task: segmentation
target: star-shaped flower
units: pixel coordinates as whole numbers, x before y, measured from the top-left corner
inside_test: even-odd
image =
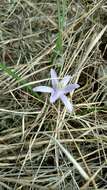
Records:
[[[58,99],[60,98],[69,112],[72,112],[73,107],[69,100],[67,99],[66,94],[67,94],[73,91],[78,88],[79,88],[79,85],[76,83],[72,84],[68,84],[68,81],[69,83],[71,77],[68,75],[64,77],[61,81],[59,81],[56,73],[54,69],[51,69],[51,75],[52,87],[42,86],[40,86],[33,88],[33,91],[38,92],[51,93],[50,100],[51,103],[53,103]]]

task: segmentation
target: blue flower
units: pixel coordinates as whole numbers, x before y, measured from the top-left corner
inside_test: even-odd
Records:
[[[79,88],[79,85],[75,83],[73,84],[68,84],[68,81],[69,83],[71,77],[68,75],[64,77],[61,81],[59,81],[56,73],[54,69],[51,69],[51,74],[52,88],[50,87],[44,86],[40,86],[33,88],[34,93],[35,92],[38,92],[51,93],[50,100],[51,103],[54,103],[57,99],[61,99],[65,106],[69,112],[72,112],[73,108],[72,103],[69,103],[71,102],[67,99],[66,94],[67,94],[73,91],[78,88]]]

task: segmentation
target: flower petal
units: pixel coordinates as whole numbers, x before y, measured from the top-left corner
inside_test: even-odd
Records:
[[[61,84],[65,86],[67,85],[70,80],[71,76],[70,75],[66,75],[61,81]]]
[[[51,94],[50,98],[50,102],[53,103],[60,97],[61,93],[60,91],[53,91]]]
[[[51,87],[43,86],[40,86],[33,88],[33,91],[36,92],[41,92],[48,93],[52,93],[53,89]]]
[[[53,69],[51,69],[51,77],[53,89],[54,87],[55,89],[58,83],[58,79],[56,71]]]
[[[66,94],[73,91],[74,90],[80,87],[80,85],[76,84],[71,84],[67,86],[63,89],[63,93]]]
[[[72,103],[70,103],[70,102],[65,95],[61,95],[60,97],[66,108],[69,112],[72,112],[73,108]]]

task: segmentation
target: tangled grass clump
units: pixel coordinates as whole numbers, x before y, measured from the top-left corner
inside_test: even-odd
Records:
[[[22,0],[5,0],[0,2],[0,95],[0,185],[0,189],[5,190],[59,190],[98,190],[107,189],[107,177],[106,173],[107,155],[107,90],[107,65],[106,60],[107,24],[106,22],[107,4],[105,0],[85,0],[69,1],[61,0],[54,1]],[[50,70],[54,68],[57,72],[60,79],[67,75],[73,76],[70,82],[81,85],[75,92],[70,93],[67,97],[73,104],[74,109],[71,113],[67,112],[61,101],[58,100],[55,104],[50,104],[49,98],[48,94],[34,93],[32,89],[36,86],[40,86],[42,84],[46,86],[50,86]]]

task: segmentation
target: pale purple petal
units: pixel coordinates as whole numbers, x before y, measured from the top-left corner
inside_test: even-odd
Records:
[[[66,75],[61,81],[61,84],[65,86],[67,85],[70,80],[71,76],[70,75]]]
[[[53,103],[60,97],[61,93],[60,89],[59,91],[53,91],[51,94],[50,98],[50,102]]]
[[[51,87],[43,86],[40,86],[33,88],[33,91],[36,92],[41,92],[48,93],[52,93],[53,89]]]
[[[55,89],[58,83],[58,79],[57,74],[54,69],[51,69],[51,77],[53,89],[54,87]]]
[[[71,92],[76,89],[80,87],[80,85],[76,84],[71,84],[67,86],[63,89],[63,93],[66,94]]]
[[[72,103],[70,103],[70,102],[65,95],[61,95],[60,98],[64,104],[66,108],[69,112],[72,112],[73,108]]]

